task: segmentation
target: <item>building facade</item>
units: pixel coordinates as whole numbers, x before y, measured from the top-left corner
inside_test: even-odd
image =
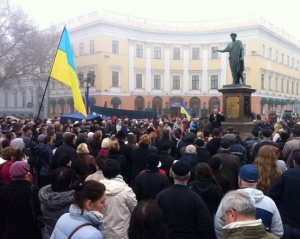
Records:
[[[223,105],[221,94],[217,90],[224,85],[233,83],[228,58],[228,53],[214,53],[214,49],[224,49],[231,40],[230,33],[235,32],[238,40],[243,41],[245,68],[244,75],[246,84],[257,90],[252,96],[252,111],[265,116],[272,112],[280,115],[285,109],[292,109],[299,112],[300,108],[298,99],[300,78],[300,42],[267,21],[257,16],[204,22],[173,22],[161,21],[139,18],[102,11],[97,11],[71,20],[67,23],[78,73],[82,72],[85,78],[90,70],[96,75],[95,82],[90,86],[89,93],[92,103],[98,106],[120,109],[139,110],[155,110],[159,115],[178,116],[180,111],[179,104],[183,100],[194,116],[205,116],[215,108],[222,109]],[[49,113],[52,118],[60,113],[68,113],[74,111],[73,101],[71,91],[65,85],[52,80],[50,87]],[[81,85],[81,90],[84,96],[85,83]]]

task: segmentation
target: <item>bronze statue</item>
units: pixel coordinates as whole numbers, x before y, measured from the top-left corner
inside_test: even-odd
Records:
[[[222,50],[216,50],[213,52],[219,52],[223,53],[225,52],[229,52],[229,60],[233,81],[232,85],[233,84],[241,84],[240,79],[242,80],[242,84],[244,84],[243,74],[244,68],[244,56],[243,52],[244,50],[243,45],[241,41],[236,39],[237,34],[233,33],[231,33],[232,42],[228,44],[226,48]]]

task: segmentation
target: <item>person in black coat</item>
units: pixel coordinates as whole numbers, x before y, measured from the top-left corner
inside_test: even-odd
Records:
[[[221,122],[224,121],[225,121],[225,119],[224,115],[219,112],[218,109],[214,109],[212,114],[210,115],[209,120],[211,124],[211,128],[213,129],[215,128],[219,128],[220,130],[221,126]]]
[[[133,190],[136,195],[136,199],[139,201],[143,200],[154,199],[157,194],[158,193],[164,189],[168,188],[170,185],[169,180],[166,176],[161,174],[158,169],[158,167],[160,163],[160,157],[158,154],[152,153],[147,156],[147,164],[145,172],[143,172],[136,176]]]
[[[41,229],[37,228],[35,223],[33,220],[33,214],[29,202],[32,194],[33,200],[35,214],[41,215],[40,202],[38,197],[38,193],[39,189],[34,185],[32,191],[31,189],[32,185],[28,177],[28,173],[30,169],[30,165],[22,161],[18,161],[13,163],[9,171],[12,178],[12,181],[8,184],[0,188],[0,238],[7,239],[30,239],[42,239]]]
[[[173,176],[175,184],[157,194],[156,200],[164,216],[170,239],[180,239],[184,238],[193,239],[211,239],[211,237],[214,233],[213,222],[208,209],[205,203],[201,197],[186,186],[190,175],[190,166],[187,162],[178,161],[172,165]]]
[[[132,175],[133,181],[134,181],[136,177],[140,172],[146,168],[146,164],[147,164],[146,160],[147,156],[151,153],[157,153],[149,148],[151,141],[150,143],[150,139],[149,135],[145,134],[141,136],[139,142],[138,141],[139,148],[133,150],[132,153],[132,160],[133,164],[132,169]]]
[[[190,175],[190,181],[196,180],[195,179],[195,171],[198,163],[198,159],[196,153],[197,155],[196,148],[194,145],[188,145],[186,148],[185,154],[180,158],[180,161],[184,161],[190,164],[191,168]]]
[[[181,149],[188,146],[189,145],[194,145],[195,138],[195,134],[191,132],[187,132],[183,137],[183,139],[179,141],[176,152],[176,156],[178,160],[183,154],[180,153],[183,151],[185,151],[184,149],[182,150]]]
[[[229,191],[232,189],[230,181],[227,177],[227,176],[222,173],[221,170],[222,164],[221,159],[217,157],[212,157],[214,158],[211,158],[208,164],[209,164],[212,170],[212,174],[213,174],[216,180],[222,189],[222,191],[224,195]]]
[[[219,129],[217,128],[216,128],[212,130],[212,134],[213,138],[208,142],[207,141],[206,148],[211,154],[213,157],[216,153],[217,155],[218,150],[220,147],[220,140],[221,142],[220,133],[221,133]]]
[[[165,171],[170,182],[170,183],[173,182],[173,178],[172,180],[169,175],[170,169],[175,159],[175,158],[170,155],[171,150],[171,146],[170,145],[166,143],[161,146],[161,150],[160,159],[161,164],[160,169],[164,170]]]
[[[156,142],[156,146],[158,150],[159,153],[161,153],[161,148],[163,144],[169,144],[171,147],[171,153],[170,153],[174,158],[176,150],[176,146],[174,142],[170,139],[170,131],[168,129],[164,129],[163,131],[163,135],[161,139],[160,139]]]
[[[78,156],[77,156],[75,143],[77,139],[77,137],[75,134],[71,133],[67,133],[64,137],[64,144],[57,148],[57,149],[54,154],[52,159],[52,163],[51,167],[52,169],[56,169],[58,167],[57,165],[57,161],[60,155],[65,154],[69,155],[70,160],[71,158],[72,163],[71,167],[77,172],[79,171],[78,168]]]
[[[200,163],[201,162],[208,163],[210,158],[211,158],[211,153],[207,150],[206,149],[204,145],[206,143],[201,139],[197,139],[195,142],[196,149],[197,153],[198,162]]]

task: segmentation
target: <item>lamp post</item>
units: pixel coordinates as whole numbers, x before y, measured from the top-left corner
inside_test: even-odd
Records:
[[[80,82],[80,83],[82,86],[85,81],[86,83],[86,93],[87,97],[86,102],[86,106],[87,114],[89,114],[89,109],[87,99],[89,99],[89,91],[90,85],[94,85],[96,75],[95,77],[95,75],[93,71],[89,71],[87,74],[87,78],[84,79],[83,73],[81,72],[78,73],[78,78]]]

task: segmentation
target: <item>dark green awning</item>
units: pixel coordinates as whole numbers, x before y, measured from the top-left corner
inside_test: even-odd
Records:
[[[59,98],[61,99],[58,99],[57,103],[62,105],[65,104],[65,100],[63,98]]]
[[[70,98],[67,100],[67,104],[74,105],[74,101],[73,98]]]
[[[267,104],[268,102],[266,98],[264,97],[262,97],[260,101],[261,104],[264,105],[262,104]]]
[[[268,100],[268,104],[271,105],[273,105],[275,103],[274,99],[270,98]]]
[[[121,104],[121,101],[119,97],[113,97],[111,100],[111,104],[119,104],[117,105]]]
[[[281,103],[280,99],[275,99],[275,105],[281,105]]]
[[[96,101],[94,97],[90,97],[89,100],[90,98],[91,105],[95,105],[96,103]]]
[[[281,105],[286,105],[287,104],[286,100],[282,99],[281,101]]]
[[[54,105],[56,104],[56,100],[52,98],[52,99],[49,100],[49,104]]]

